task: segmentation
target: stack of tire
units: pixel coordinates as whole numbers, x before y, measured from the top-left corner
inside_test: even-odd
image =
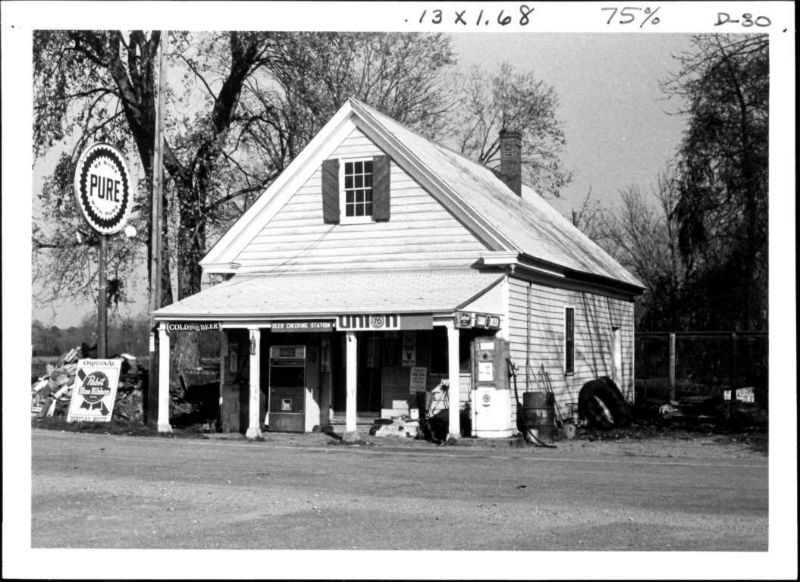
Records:
[[[626,427],[631,423],[632,417],[631,410],[619,389],[610,377],[602,377],[586,383],[580,390],[578,402],[579,413],[580,417],[586,419],[591,427],[603,430]]]

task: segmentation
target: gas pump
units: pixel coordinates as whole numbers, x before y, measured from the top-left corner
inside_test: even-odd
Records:
[[[506,358],[508,354],[508,341],[493,336],[475,337],[471,345],[472,405],[472,436],[483,438],[504,438],[513,435],[511,421],[511,402]]]
[[[269,357],[269,426],[271,431],[288,432],[305,432],[306,392],[306,346],[296,345],[289,346],[271,346]]]

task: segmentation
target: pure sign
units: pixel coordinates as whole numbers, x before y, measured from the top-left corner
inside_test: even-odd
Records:
[[[105,143],[98,143],[91,146],[82,153],[77,164],[74,182],[74,190],[78,204],[91,227],[101,234],[108,235],[116,233],[124,227],[131,210],[133,199],[130,176],[124,156],[119,150]]]

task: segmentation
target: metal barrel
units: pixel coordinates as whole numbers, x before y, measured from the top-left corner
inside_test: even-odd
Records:
[[[546,392],[525,392],[523,395],[523,413],[526,427],[533,432],[540,440],[552,441],[554,436],[555,428],[554,394]]]

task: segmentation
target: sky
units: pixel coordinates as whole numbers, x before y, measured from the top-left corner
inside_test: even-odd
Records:
[[[685,116],[667,114],[679,110],[680,102],[666,100],[657,82],[678,68],[674,56],[690,48],[688,35],[679,34],[641,35],[604,34],[513,34],[465,34],[452,36],[462,66],[477,64],[487,70],[497,69],[502,61],[507,61],[520,71],[533,71],[535,75],[554,87],[561,103],[557,114],[565,125],[566,143],[563,157],[566,167],[573,171],[573,180],[553,204],[564,213],[580,206],[591,187],[591,198],[612,206],[617,202],[619,189],[633,183],[648,191],[657,174],[673,155],[686,125]]]
[[[558,116],[564,124],[566,143],[562,160],[574,177],[559,198],[550,202],[565,215],[580,207],[591,187],[591,198],[609,208],[617,204],[619,190],[629,185],[636,185],[647,192],[676,149],[686,122],[682,116],[668,114],[679,109],[679,103],[667,101],[658,84],[668,73],[676,70],[677,64],[673,56],[689,48],[689,36],[681,34],[644,35],[553,33],[536,34],[518,33],[450,34],[459,66],[465,71],[476,65],[487,71],[496,70],[501,62],[507,61],[520,71],[532,71],[536,76],[554,87],[559,97]],[[78,324],[83,317],[94,312],[94,306],[63,301],[51,304],[33,304],[33,317],[49,325],[64,327]],[[142,313],[147,306],[146,276],[128,290],[134,302],[121,308],[120,313]],[[39,177],[54,156],[49,157],[37,167]],[[39,187],[40,181],[36,180],[33,188]]]

